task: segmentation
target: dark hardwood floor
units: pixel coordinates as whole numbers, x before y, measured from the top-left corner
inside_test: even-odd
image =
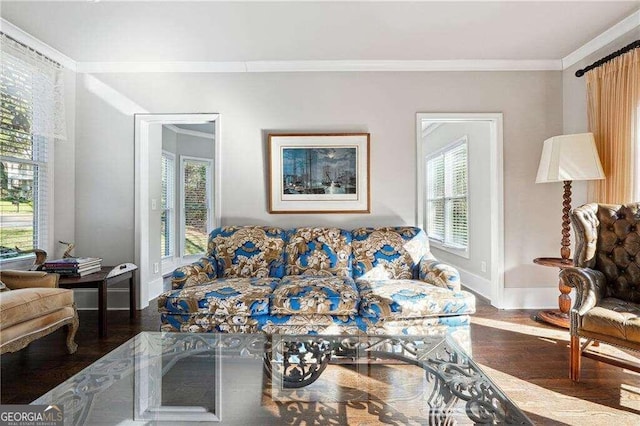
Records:
[[[501,388],[536,424],[615,425],[640,425],[640,375],[617,367],[583,358],[582,382],[573,384],[568,377],[568,331],[533,321],[534,310],[500,311],[479,300],[478,312],[474,315],[472,324],[473,358]],[[157,331],[161,322],[152,302],[150,307],[140,312],[137,320],[130,320],[126,311],[109,311],[109,337],[99,339],[97,332],[97,313],[93,311],[80,311],[80,326],[76,341],[80,345],[77,354],[67,355],[63,331],[58,331],[35,342],[17,353],[0,356],[1,374],[0,400],[2,404],[17,404],[30,402],[89,365],[141,331]],[[621,356],[630,356],[618,350],[610,350]]]

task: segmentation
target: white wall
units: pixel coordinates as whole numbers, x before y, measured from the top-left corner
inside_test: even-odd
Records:
[[[163,125],[162,132],[162,149],[171,153],[176,154],[177,146],[177,133],[171,129]]]
[[[77,238],[85,249],[113,262],[131,261],[133,257],[133,112],[202,112],[221,113],[222,224],[270,224],[288,227],[303,225],[335,225],[343,227],[414,224],[416,208],[415,112],[504,112],[505,214],[505,286],[528,289],[538,287],[556,288],[558,271],[533,265],[533,257],[557,255],[561,217],[561,186],[534,184],[543,139],[562,132],[562,74],[558,72],[388,72],[352,73],[261,73],[215,74],[145,73],[77,75],[77,138],[82,141],[77,150]],[[334,215],[271,215],[267,213],[265,143],[268,132],[371,132],[371,214]]]
[[[463,269],[467,272],[487,280],[491,280],[491,237],[492,233],[491,224],[490,173],[489,165],[491,160],[490,155],[491,131],[489,122],[465,122],[461,123],[444,123],[423,139],[427,154],[438,150],[466,136],[468,143],[468,175],[469,249],[468,258],[463,257],[437,248],[432,245],[432,252],[437,258]],[[481,271],[481,262],[486,262],[486,271]]]
[[[76,73],[64,68],[65,110],[65,115],[67,131],[67,139],[63,141],[56,141],[54,147],[54,187],[53,202],[54,200],[53,246],[47,249],[49,259],[60,258],[67,247],[57,241],[75,242],[75,216],[76,212],[75,197],[75,148],[76,144],[75,131],[76,107]]]

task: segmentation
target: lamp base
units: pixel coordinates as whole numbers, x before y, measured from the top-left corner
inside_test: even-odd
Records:
[[[564,328],[569,329],[570,323],[569,317],[567,313],[563,313],[560,311],[549,310],[538,312],[536,316],[536,320],[554,325],[560,327]]]

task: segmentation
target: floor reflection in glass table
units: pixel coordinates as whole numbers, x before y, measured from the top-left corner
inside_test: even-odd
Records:
[[[199,422],[223,425],[340,424],[467,424],[481,423],[532,424],[528,418],[480,369],[455,343],[445,336],[312,336],[248,334],[206,334],[143,332],[36,400],[33,404],[54,404],[64,407],[65,425],[189,424]]]

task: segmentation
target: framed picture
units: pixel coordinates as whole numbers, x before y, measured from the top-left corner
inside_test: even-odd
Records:
[[[345,134],[269,134],[268,139],[269,173],[269,213],[370,213],[369,139],[369,133],[347,133]]]

